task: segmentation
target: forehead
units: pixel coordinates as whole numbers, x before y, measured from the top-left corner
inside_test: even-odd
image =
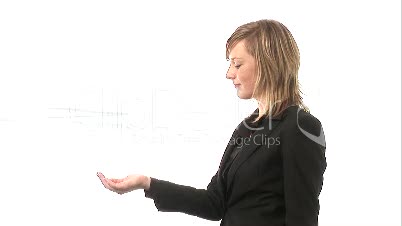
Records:
[[[237,59],[246,59],[250,57],[251,57],[248,53],[245,45],[245,41],[243,40],[241,41],[239,41],[229,52],[229,58],[230,60]]]

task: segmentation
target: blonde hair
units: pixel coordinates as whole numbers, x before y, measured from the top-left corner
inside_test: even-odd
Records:
[[[300,64],[300,54],[296,43],[290,31],[280,22],[273,20],[258,20],[258,21],[247,23],[237,28],[227,41],[226,48],[226,59],[229,60],[229,53],[239,41],[244,40],[246,48],[249,54],[255,58],[257,70],[256,73],[256,81],[253,92],[252,97],[257,99],[268,105],[261,116],[256,117],[255,122],[265,115],[274,117],[278,115],[289,106],[293,105],[297,105],[307,111],[309,111],[308,107],[303,102],[298,77],[298,72]]]

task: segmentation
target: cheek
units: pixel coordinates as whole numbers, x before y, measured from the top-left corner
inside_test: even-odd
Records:
[[[238,73],[238,78],[242,84],[249,86],[253,84],[255,80],[254,71],[250,70],[244,70],[240,71],[240,69]]]

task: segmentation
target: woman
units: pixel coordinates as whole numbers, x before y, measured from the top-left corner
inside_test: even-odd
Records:
[[[232,81],[237,90],[238,97],[242,99],[256,98],[259,107],[248,117],[243,120],[234,131],[225,151],[218,169],[206,189],[198,189],[138,174],[130,175],[123,179],[109,179],[98,173],[99,178],[105,187],[112,191],[121,194],[138,189],[144,189],[145,196],[154,200],[155,206],[159,211],[180,212],[211,220],[221,220],[221,226],[280,226],[309,226],[318,225],[319,197],[323,183],[323,175],[327,165],[325,155],[325,142],[320,121],[310,114],[308,109],[303,103],[298,83],[299,53],[296,43],[288,29],[282,24],[273,20],[260,20],[239,26],[227,41],[226,58],[231,62],[226,77]]]

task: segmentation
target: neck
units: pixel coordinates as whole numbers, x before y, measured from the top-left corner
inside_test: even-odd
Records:
[[[265,104],[264,104],[260,102],[258,102],[259,114],[259,116],[262,116],[265,112],[266,108]]]

